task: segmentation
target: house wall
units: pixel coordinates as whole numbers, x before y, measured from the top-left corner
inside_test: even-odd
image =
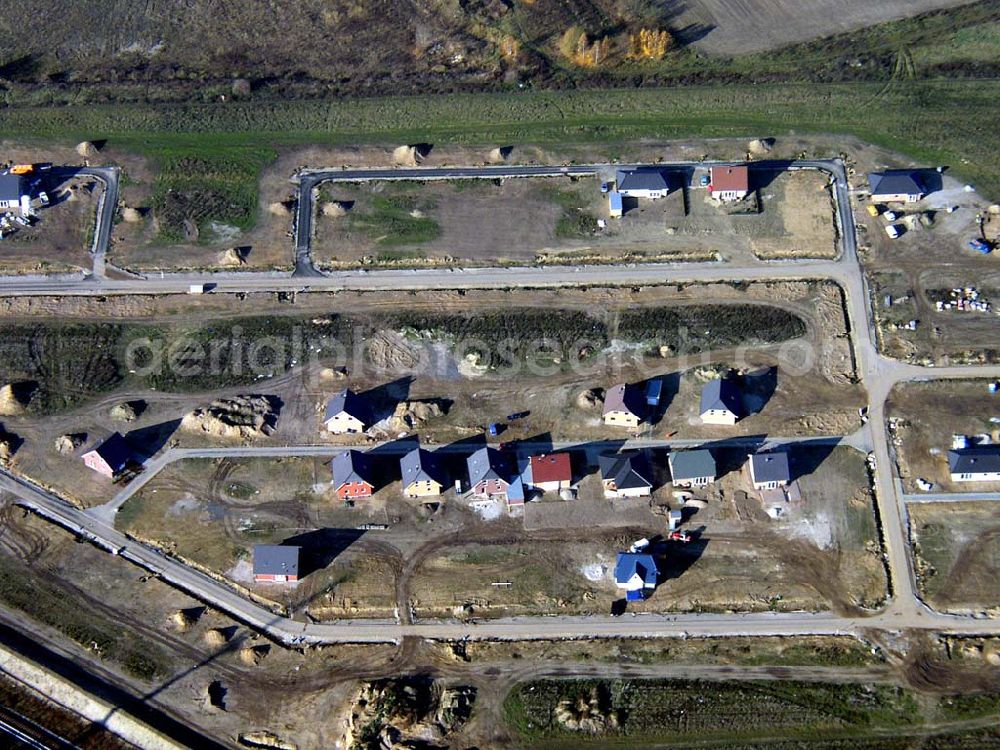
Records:
[[[615,426],[636,427],[640,424],[640,420],[637,415],[626,412],[618,411],[613,411],[604,414],[604,424]]]
[[[919,201],[921,197],[919,194],[872,194],[870,198],[872,202],[897,202],[906,203]]]
[[[287,582],[294,582],[298,580],[297,576],[293,576],[272,574],[255,574],[254,577],[255,582],[276,582],[280,583]]]
[[[651,488],[647,487],[643,487],[623,489],[618,489],[613,482],[606,481],[604,484],[605,496],[611,498],[639,498],[651,495]]]
[[[535,483],[531,485],[534,488],[543,492],[557,492],[562,489],[570,487],[570,482],[567,480],[557,480],[559,481],[554,481]]]
[[[713,191],[712,197],[720,201],[730,201],[742,199],[748,194],[748,191],[738,190],[722,190],[720,191]]]
[[[697,477],[695,478],[680,480],[674,479],[672,483],[676,486],[683,487],[702,487],[714,482],[714,477]]]
[[[113,478],[114,474],[111,468],[95,451],[86,453],[82,458],[85,465],[96,472],[109,478]]]
[[[340,414],[332,417],[325,423],[328,431],[335,434],[340,434],[362,432],[364,429],[364,425],[361,421],[354,417],[346,414]]]
[[[656,199],[664,197],[667,193],[665,190],[653,190],[637,189],[635,190],[620,190],[619,193],[624,197],[629,197],[649,199]]]
[[[481,495],[486,495],[492,497],[499,497],[505,499],[508,485],[500,480],[486,480],[476,484],[473,489],[474,494]]]
[[[340,500],[358,497],[368,497],[372,495],[373,487],[367,483],[359,482],[352,482],[344,484],[335,491]]]
[[[711,409],[701,414],[701,419],[703,423],[721,425],[734,425],[737,420],[736,416],[732,411],[724,410]]]
[[[423,481],[416,481],[411,483],[404,489],[404,493],[409,497],[415,497],[436,496],[441,494],[442,487],[439,483],[428,480]]]
[[[19,198],[15,200],[0,200],[0,208],[7,209],[20,209],[20,203]]]
[[[775,481],[765,482],[759,482],[753,481],[753,488],[756,490],[762,490],[775,489],[782,486],[785,486],[789,483],[785,482],[779,482]]]
[[[1000,481],[1000,472],[985,472],[981,473],[975,473],[951,474],[951,480],[955,482],[981,482]]]

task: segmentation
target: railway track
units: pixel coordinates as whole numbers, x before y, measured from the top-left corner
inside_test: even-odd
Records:
[[[8,708],[0,706],[0,734],[4,735],[15,744],[11,747],[18,748],[29,748],[33,750],[79,750],[79,746],[74,744],[48,729]]]

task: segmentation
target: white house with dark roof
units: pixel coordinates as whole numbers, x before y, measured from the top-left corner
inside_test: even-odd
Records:
[[[20,211],[22,206],[22,198],[27,195],[24,181],[21,175],[13,174],[8,172],[0,174],[0,210]]]
[[[648,497],[652,491],[652,482],[647,478],[648,472],[640,453],[636,451],[622,453],[601,455],[598,457],[599,465],[605,497],[612,498],[641,497]]]
[[[336,434],[361,433],[370,426],[371,410],[366,399],[349,389],[345,389],[331,398],[327,405],[323,423],[328,432]]]
[[[916,202],[926,195],[926,189],[917,173],[909,170],[888,170],[880,173],[869,173],[868,177],[870,192],[870,197],[873,202]]]
[[[717,477],[717,467],[715,458],[709,449],[692,449],[691,450],[673,451],[668,454],[668,463],[671,474],[671,481],[675,486],[686,487],[703,487],[715,481]]]
[[[722,425],[733,425],[742,417],[742,400],[738,386],[733,380],[725,378],[711,380],[703,386],[701,393],[699,414],[702,422],[707,424]]]
[[[788,454],[784,449],[759,453],[749,455],[749,473],[754,490],[762,490],[775,489],[786,486],[790,483],[791,478]]]
[[[605,397],[603,409],[603,420],[606,425],[633,428],[637,427],[642,423],[645,411],[643,398],[636,386],[625,384],[619,384],[608,389]]]
[[[949,451],[948,458],[950,477],[953,482],[1000,482],[1000,445],[989,445]]]
[[[282,583],[297,581],[299,576],[300,547],[288,545],[270,545],[263,544],[253,546],[253,573],[255,582]]]
[[[663,171],[655,168],[640,168],[629,170],[617,170],[616,175],[616,192],[625,197],[652,199],[665,197],[669,192],[669,183]]]

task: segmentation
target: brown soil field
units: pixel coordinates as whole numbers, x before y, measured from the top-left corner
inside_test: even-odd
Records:
[[[850,31],[896,18],[909,16],[932,10],[965,4],[972,0],[890,0],[875,5],[859,0],[825,0],[812,5],[806,14],[795,0],[696,0],[685,6],[675,22],[681,27],[689,25],[712,29],[695,44],[707,54],[728,56],[761,51],[811,39]]]
[[[921,593],[935,609],[959,613],[984,612],[996,615],[1000,593],[997,582],[1000,571],[1000,522],[997,518],[996,504],[991,502],[963,502],[959,503],[926,503],[909,505],[911,535]]]
[[[887,415],[897,459],[898,472],[906,492],[917,493],[916,479],[921,478],[933,483],[937,492],[977,492],[1000,491],[1000,483],[951,483],[947,462],[947,452],[951,449],[953,435],[986,435],[995,441],[1000,440],[1000,426],[990,419],[997,413],[988,408],[998,397],[987,392],[988,381],[978,380],[946,381],[903,384],[891,392],[887,405]]]

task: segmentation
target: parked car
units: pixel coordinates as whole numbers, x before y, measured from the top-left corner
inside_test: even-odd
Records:
[[[701,187],[707,187],[710,183],[710,175],[705,174],[700,177],[699,183]]]
[[[896,221],[899,216],[896,212],[892,211],[886,211],[883,215],[884,219],[890,222]]]
[[[604,194],[609,192],[609,183],[607,182],[601,182],[600,189],[601,193]]]
[[[38,198],[42,206],[47,206],[51,203],[49,197],[45,191],[38,192]]]
[[[899,237],[902,233],[900,227],[902,225],[894,224],[890,224],[885,227],[886,233],[890,239],[895,239]]]

